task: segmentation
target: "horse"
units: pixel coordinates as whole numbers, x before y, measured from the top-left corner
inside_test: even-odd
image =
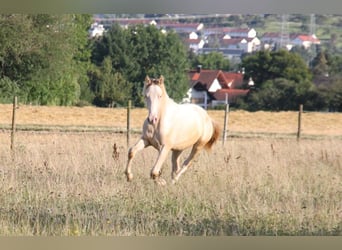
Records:
[[[144,82],[143,93],[148,111],[148,115],[143,124],[142,128],[143,132],[140,138],[128,151],[128,159],[125,173],[128,181],[132,181],[133,177],[131,164],[133,159],[137,152],[149,146],[153,147],[159,151],[157,159],[150,173],[151,178],[158,184],[165,185],[166,181],[160,177],[163,163],[167,157],[169,152],[172,151],[172,169],[171,173],[172,183],[176,183],[182,174],[188,169],[196,155],[203,149],[210,150],[212,146],[219,138],[220,130],[218,125],[207,113],[204,109],[195,104],[179,104],[173,101],[167,94],[164,82],[164,77],[151,79],[147,75]],[[179,162],[181,153],[186,149],[192,147],[191,152],[180,168]]]

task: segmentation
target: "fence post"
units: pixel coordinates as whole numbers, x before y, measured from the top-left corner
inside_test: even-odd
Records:
[[[130,116],[131,110],[131,100],[128,100],[127,111],[127,147],[129,146],[130,136],[130,120],[131,114]]]
[[[300,104],[299,106],[298,121],[298,125],[297,136],[297,140],[299,140],[301,136],[301,123],[303,108],[303,104]]]
[[[228,92],[226,95],[225,113],[224,120],[223,137],[223,144],[224,146],[227,136],[227,128],[229,117],[229,107],[228,96]]]
[[[13,102],[12,119],[11,136],[11,144],[10,148],[12,152],[13,155],[14,153],[14,146],[15,140],[16,124],[16,117],[17,101],[17,96],[14,96],[13,98]]]

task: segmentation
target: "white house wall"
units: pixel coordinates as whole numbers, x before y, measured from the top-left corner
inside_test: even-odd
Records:
[[[222,88],[217,79],[215,79],[208,90],[210,92],[215,92],[220,89]]]
[[[195,32],[191,32],[189,35],[189,39],[198,39],[198,34]]]

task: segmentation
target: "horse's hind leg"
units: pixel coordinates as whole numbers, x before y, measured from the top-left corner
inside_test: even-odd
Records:
[[[180,156],[182,152],[181,150],[173,150],[172,153],[172,170],[171,174],[172,180],[174,180],[178,171],[179,171],[179,162]]]
[[[133,178],[132,169],[131,171],[132,165],[131,167],[132,161],[132,160],[137,152],[145,148],[148,144],[145,140],[141,138],[138,142],[129,149],[128,154],[128,160],[125,172],[127,179],[127,181],[131,181]]]
[[[192,149],[190,154],[186,160],[184,162],[182,168],[181,168],[173,179],[173,183],[175,183],[180,177],[183,173],[187,171],[187,170],[191,164],[194,158],[200,151],[203,147],[204,146],[200,146],[197,144],[195,144]]]

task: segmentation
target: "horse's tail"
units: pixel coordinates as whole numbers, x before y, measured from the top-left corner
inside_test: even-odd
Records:
[[[207,150],[210,150],[213,144],[219,139],[220,133],[220,127],[216,122],[212,121],[213,131],[211,138],[207,143],[205,146],[206,151]]]

